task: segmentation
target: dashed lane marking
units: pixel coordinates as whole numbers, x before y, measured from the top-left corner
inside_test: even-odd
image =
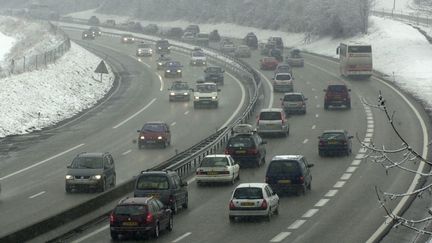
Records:
[[[307,221],[305,220],[297,220],[289,226],[288,229],[297,229]]]
[[[352,175],[351,173],[344,173],[341,177],[340,179],[343,180],[349,180]]]
[[[185,111],[184,114],[185,115],[189,114],[189,110],[187,111]]]
[[[41,191],[43,192],[40,192],[29,197],[31,199],[32,199],[39,196],[44,194],[45,193],[47,192],[45,191]]]
[[[312,208],[314,209],[310,209],[301,217],[305,218],[309,218],[316,214],[319,210],[320,209],[316,209]]]
[[[325,197],[331,197],[335,196],[338,192],[338,190],[334,189],[333,190],[329,190],[325,195]]]
[[[358,159],[354,160],[351,164],[351,165],[355,165],[356,166],[360,165],[361,161],[360,159]]]
[[[319,116],[319,114],[316,114],[315,117],[318,118]]]
[[[153,98],[148,104],[134,114],[129,117],[123,121],[121,122],[117,125],[112,128],[115,129],[121,126],[138,115],[145,110],[152,104],[156,101],[156,98]]]
[[[176,122],[173,122],[169,125],[171,126],[175,126],[176,124]]]
[[[313,124],[312,129],[315,129],[316,127],[316,125],[314,125]]]
[[[345,184],[347,182],[343,181],[340,181],[336,182],[336,184],[332,187],[337,188],[342,188]]]
[[[329,199],[322,198],[324,199],[320,199],[315,205],[315,207],[322,207],[329,201],[331,200]]]
[[[348,167],[346,171],[347,173],[351,173],[355,172],[355,170],[359,167],[350,166],[352,167]]]
[[[76,240],[71,242],[72,243],[78,243],[82,242],[95,235],[103,231],[108,229],[110,226],[111,225],[106,225],[92,232],[91,233],[84,236]]]
[[[282,241],[292,233],[290,232],[282,232],[280,233],[270,240],[270,242],[280,242]]]
[[[174,240],[171,242],[175,243],[180,241],[192,234],[191,232],[188,232],[186,233]]]
[[[357,154],[355,157],[356,161],[358,159],[362,159],[366,156],[363,154]]]
[[[308,141],[308,139],[305,139],[303,142],[303,144],[306,144]]]
[[[122,155],[126,155],[132,151],[131,149],[128,150],[122,153]]]

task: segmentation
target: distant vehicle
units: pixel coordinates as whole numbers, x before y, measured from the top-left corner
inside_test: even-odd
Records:
[[[194,91],[194,108],[196,108],[204,106],[210,106],[216,108],[218,107],[219,101],[219,93],[217,93],[221,90],[217,88],[219,87],[214,83],[208,82],[197,82]]]
[[[198,185],[208,182],[228,182],[234,184],[236,180],[240,179],[239,171],[240,167],[234,160],[230,155],[220,154],[212,154],[204,157],[200,164],[196,170],[196,180]]]
[[[194,50],[191,52],[191,56],[190,65],[195,66],[203,66],[207,65],[207,58],[204,52],[200,49],[198,50]]]
[[[89,28],[89,32],[90,31],[96,36],[101,36],[102,33],[99,27],[93,26]]]
[[[349,135],[346,130],[326,130],[317,138],[319,139],[318,146],[319,156],[323,156],[336,154],[340,154],[348,156],[352,153],[352,144],[351,139],[352,141],[353,136]]]
[[[292,70],[291,66],[287,63],[279,63],[274,71],[274,75],[276,75],[278,73],[290,73],[292,76]]]
[[[198,25],[191,25],[187,26],[184,32],[190,32],[194,34],[195,35],[199,33],[200,33],[200,29]]]
[[[143,27],[143,33],[148,34],[157,34],[159,30],[158,26],[155,24],[148,24],[147,26]]]
[[[299,49],[294,49],[292,50],[291,50],[289,55],[286,57],[285,58],[285,62],[291,66],[296,67],[303,67],[304,65],[304,58],[303,58]]]
[[[263,70],[275,70],[277,66],[279,63],[276,58],[272,57],[265,57],[261,59],[260,60],[260,69]]]
[[[352,90],[350,88],[349,90],[345,84],[329,84],[326,89],[324,89],[325,94],[324,99],[324,109],[326,110],[332,107],[337,106],[335,107],[340,107],[344,106],[347,110],[351,108],[351,101],[349,92]]]
[[[198,33],[197,35],[196,33],[195,39],[195,43],[198,45],[207,47],[208,45],[209,47],[209,34],[207,33]]]
[[[269,37],[268,42],[273,42],[275,43],[275,47],[278,49],[282,50],[283,52],[284,46],[283,41],[281,37]]]
[[[180,208],[187,209],[188,207],[188,191],[187,182],[181,179],[177,172],[168,170],[169,171],[143,171],[138,176],[135,183],[134,197],[149,197],[151,196],[160,200],[163,204],[168,206],[171,210],[173,214],[176,214]]]
[[[165,69],[165,64],[169,61],[171,61],[171,58],[162,54],[156,61],[157,69],[157,70],[161,70]]]
[[[210,32],[209,37],[209,41],[214,42],[219,42],[221,39],[220,34],[219,36],[218,30],[214,29],[216,30],[212,30],[214,31]]]
[[[298,195],[306,193],[306,190],[311,190],[312,175],[310,169],[315,164],[310,164],[303,155],[275,155],[270,162],[266,172],[265,180],[274,191],[280,195],[284,193],[294,192]]]
[[[225,70],[221,67],[217,66],[208,66],[204,71],[205,75],[204,76],[206,82],[214,82],[219,85],[223,85],[224,83],[224,74]]]
[[[163,54],[169,54],[170,52],[171,46],[168,40],[162,39],[161,40],[157,40],[155,44],[156,53]]]
[[[191,89],[188,84],[187,82],[179,81],[174,81],[169,89],[168,88],[169,94],[169,101],[185,100],[188,101],[190,100],[191,93]]]
[[[72,190],[87,189],[96,189],[101,192],[105,191],[107,188],[115,186],[116,182],[116,173],[114,160],[111,154],[106,152],[104,153],[89,153],[85,152],[77,155],[69,166],[67,166],[67,172],[65,178],[65,191],[69,194]]]
[[[135,37],[131,34],[123,34],[121,37],[121,41],[122,43],[131,44],[135,42]]]
[[[87,23],[90,25],[98,25],[100,24],[100,20],[95,16],[91,16],[88,21]]]
[[[272,41],[270,41],[266,43],[261,43],[259,44],[260,54],[263,55],[267,56],[269,55],[269,51],[272,49],[276,48],[276,43]]]
[[[110,235],[113,240],[118,240],[119,234],[126,235],[132,234],[133,236],[137,235],[142,236],[150,235],[155,238],[159,238],[160,231],[165,230],[172,231],[173,227],[173,217],[171,209],[167,208],[161,201],[154,197],[134,197],[123,199],[117,204],[110,214]]]
[[[116,23],[114,19],[109,19],[105,21],[103,25],[105,26],[112,27],[116,26]]]
[[[306,114],[306,103],[307,99],[308,98],[304,97],[303,93],[297,92],[291,92],[289,93],[285,93],[283,98],[281,98],[281,106],[285,112],[286,114],[297,113]]]
[[[249,32],[244,38],[243,40],[244,44],[245,44],[249,47],[253,49],[257,49],[258,47],[258,41],[257,37],[253,32]]]
[[[283,73],[279,72],[281,73],[276,73],[272,79],[272,84],[274,93],[275,92],[293,92],[294,90],[294,79],[291,73]]]
[[[140,149],[148,145],[162,145],[163,148],[165,148],[170,145],[171,145],[171,132],[168,124],[162,121],[154,121],[152,122],[146,122],[141,129],[136,131],[139,133],[138,138],[138,148]]]
[[[181,78],[182,76],[182,70],[183,66],[180,62],[174,61],[169,61],[165,63],[165,66],[164,77],[169,78]]]
[[[152,56],[153,54],[153,52],[152,45],[148,43],[139,43],[137,46],[136,55],[137,57],[141,57]]]
[[[234,43],[230,40],[225,38],[226,39],[221,40],[220,45],[220,50],[225,53],[229,53],[234,52],[236,48]]]
[[[242,183],[236,187],[231,196],[229,204],[229,218],[230,222],[235,222],[235,218],[252,217],[263,217],[266,221],[270,221],[271,217],[279,214],[279,196],[275,193],[273,191],[267,183]]]
[[[239,45],[236,49],[234,55],[236,56],[234,57],[246,58],[250,58],[251,56],[251,52],[250,48],[246,45]]]
[[[263,140],[251,126],[245,126],[246,124],[240,124],[233,128],[233,136],[229,138],[224,153],[230,155],[239,164],[241,168],[248,166],[252,166],[259,167],[265,163],[266,149],[265,145],[267,142]]]
[[[282,136],[287,137],[290,131],[290,127],[288,122],[284,111],[280,108],[266,108],[261,110],[258,116],[257,123],[257,133],[261,135],[277,134],[281,134]]]
[[[183,41],[188,42],[194,42],[195,40],[195,34],[191,32],[184,32],[183,36],[181,38]]]
[[[339,69],[342,76],[350,77],[369,78],[372,74],[373,70],[372,57],[372,49],[371,45],[367,44],[353,43],[340,43],[339,47],[338,47],[336,52],[339,56],[339,63],[340,61]]]
[[[283,55],[281,54],[283,54],[282,50],[281,50],[277,48],[272,48],[271,50],[270,48],[268,55],[275,58],[278,62],[282,62],[283,60]]]
[[[182,28],[178,27],[172,27],[174,28],[170,28],[167,32],[166,35],[168,38],[172,38],[179,39],[182,37],[184,32]]]
[[[95,39],[95,35],[93,34],[94,33],[88,30],[86,30],[82,32],[82,39],[84,40],[86,39],[93,40]]]

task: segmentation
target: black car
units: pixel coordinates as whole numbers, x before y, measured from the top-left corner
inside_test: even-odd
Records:
[[[94,26],[93,26],[89,28],[89,32],[90,31],[96,36],[101,36],[102,33],[100,29],[98,28],[100,27]]]
[[[205,76],[204,78],[206,82],[214,82],[218,84],[219,85],[223,85],[224,83],[224,74],[225,70],[221,67],[215,66],[211,66],[209,67],[208,67],[204,70]]]
[[[173,214],[177,213],[179,208],[188,208],[188,195],[187,182],[184,182],[175,171],[142,171],[136,180],[134,194],[135,197],[147,197],[152,196],[159,199],[161,202],[171,208]]]
[[[256,35],[252,32],[249,33],[245,36],[243,40],[244,44],[248,46],[253,49],[257,49],[258,47],[258,40]]]
[[[155,47],[156,53],[163,54],[169,54],[170,52],[171,47],[169,42],[167,41],[169,40],[157,40],[155,44]]]
[[[214,29],[216,30],[212,30],[214,31],[210,32],[209,37],[209,41],[214,42],[219,42],[221,39],[220,34],[219,36],[218,30]]]
[[[184,32],[190,32],[196,35],[196,34],[200,33],[200,29],[198,25],[190,25],[188,26],[187,26]]]
[[[324,109],[327,110],[331,107],[344,107],[347,109],[351,109],[351,102],[350,93],[348,93],[352,90],[350,89],[344,84],[329,84],[326,89],[324,89],[325,94],[324,99]]]
[[[169,61],[165,63],[165,68],[164,77],[168,78],[170,77],[177,78],[181,78],[182,76],[182,67],[183,67],[181,63],[176,61]]]
[[[156,61],[157,66],[157,70],[163,70],[165,68],[165,64],[169,61],[171,61],[171,58],[167,56],[161,55]]]
[[[310,171],[310,167],[314,165],[307,162],[306,158],[302,155],[278,155],[273,157],[267,169],[266,176],[265,180],[276,193],[280,195],[284,193],[294,192],[298,195],[305,194],[306,190],[311,190],[311,186],[312,176]]]
[[[347,130],[325,130],[322,135],[318,137],[319,141],[318,146],[319,155],[322,156],[329,155],[340,154],[348,156],[352,153],[352,140],[353,136],[348,134]]]
[[[240,132],[234,132],[234,135],[229,139],[225,148],[225,154],[229,154],[241,167],[250,166],[254,166],[259,167],[260,165],[265,163],[266,149],[265,145],[267,142],[262,140],[262,138],[254,131],[242,131]]]
[[[273,57],[280,62],[284,61],[283,60],[283,54],[282,49],[274,48],[269,50],[269,56]]]
[[[92,31],[88,30],[86,30],[82,32],[82,39],[85,40],[85,39],[94,40],[95,38],[95,36]]]
[[[112,211],[110,215],[110,232],[112,240],[118,240],[120,234],[125,235],[138,235],[140,236],[149,235],[155,238],[159,238],[160,231],[165,230],[172,231],[173,227],[173,218],[172,211],[159,200],[153,197],[143,197],[141,198],[126,198],[121,200]]]

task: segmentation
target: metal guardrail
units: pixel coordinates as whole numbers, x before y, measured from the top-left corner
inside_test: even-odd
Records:
[[[417,12],[413,12],[395,11],[383,9],[381,10],[377,9],[372,11],[372,14],[376,16],[387,17],[400,21],[406,22],[410,24],[419,25],[424,25],[428,27],[432,26],[432,16],[429,14],[424,14]]]

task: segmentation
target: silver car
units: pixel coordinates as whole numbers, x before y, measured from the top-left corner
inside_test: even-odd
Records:
[[[289,93],[285,93],[283,98],[281,98],[282,106],[283,110],[288,114],[293,113],[297,113],[306,114],[306,101],[307,99],[302,93],[298,92],[293,92]]]
[[[286,118],[285,112],[280,108],[270,108],[268,109],[262,109],[259,114],[257,122],[257,131],[259,135],[281,134],[285,137],[289,135],[289,125]]]
[[[250,48],[246,45],[241,45],[237,47],[235,51],[235,56],[238,57],[243,58],[247,58],[251,57],[251,53]]]

